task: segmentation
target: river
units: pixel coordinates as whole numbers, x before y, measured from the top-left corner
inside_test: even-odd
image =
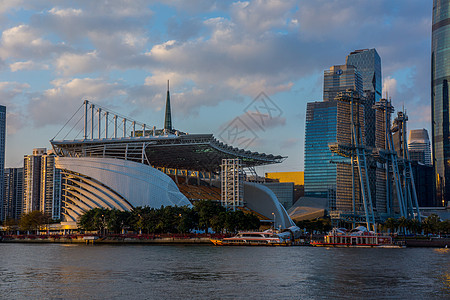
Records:
[[[31,244],[0,243],[0,299],[241,299],[378,299],[382,298],[399,299],[450,299],[450,249],[413,248],[401,249],[376,249],[292,247],[227,247],[183,245],[171,246],[127,245]]]

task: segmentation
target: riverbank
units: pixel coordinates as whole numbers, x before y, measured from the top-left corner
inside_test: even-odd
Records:
[[[216,235],[168,235],[133,235],[131,236],[123,235],[105,236],[93,235],[11,235],[7,236],[2,236],[1,242],[6,243],[63,243],[106,244],[211,244],[210,238],[216,238]],[[220,235],[219,238],[224,237]]]

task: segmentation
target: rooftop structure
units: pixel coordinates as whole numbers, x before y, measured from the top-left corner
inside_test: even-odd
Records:
[[[427,130],[425,129],[416,129],[414,130],[410,130],[409,135],[408,144],[408,148],[411,160],[419,162],[423,164],[430,165],[432,164],[431,159],[431,153],[430,142]]]

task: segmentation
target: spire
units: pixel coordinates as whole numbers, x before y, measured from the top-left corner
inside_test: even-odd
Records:
[[[169,81],[168,79],[167,85],[167,89],[166,106],[165,117],[164,128],[165,130],[172,131],[172,124],[171,115],[170,100],[169,85]]]

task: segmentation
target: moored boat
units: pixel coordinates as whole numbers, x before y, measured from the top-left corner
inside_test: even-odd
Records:
[[[400,244],[395,244],[390,236],[378,234],[367,230],[364,226],[359,226],[349,231],[343,228],[334,228],[329,234],[324,237],[324,241],[311,241],[311,246],[322,247],[359,247],[382,248],[402,248],[405,246]]]
[[[288,232],[280,233],[275,232],[271,230],[267,230],[262,232],[239,232],[236,236],[227,238],[219,239],[210,239],[214,245],[223,246],[287,246],[291,245],[290,235]]]

